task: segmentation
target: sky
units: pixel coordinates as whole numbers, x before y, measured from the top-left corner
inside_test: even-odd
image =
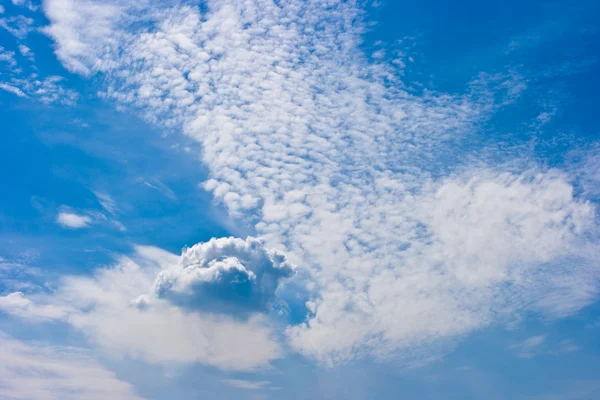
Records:
[[[420,0],[2,0],[0,12],[0,400],[92,399],[462,399],[591,400],[600,398],[600,214],[600,121],[597,94],[600,90],[600,5],[595,0],[502,2]]]

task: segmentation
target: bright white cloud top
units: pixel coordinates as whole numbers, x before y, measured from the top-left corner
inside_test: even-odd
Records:
[[[135,301],[139,305],[145,307],[154,299],[166,299],[176,304],[193,309],[202,309],[209,312],[243,313],[254,312],[269,312],[274,303],[275,293],[281,281],[293,276],[293,267],[282,253],[265,249],[260,241],[250,237],[245,240],[234,238],[213,239],[206,243],[199,243],[183,252],[180,263],[160,272],[156,278],[150,296],[142,295]]]
[[[478,77],[463,96],[426,92],[419,96],[407,91],[395,69],[384,62],[370,60],[361,52],[362,12],[355,3],[334,0],[294,1],[208,1],[205,12],[187,2],[178,4],[119,1],[46,0],[43,7],[50,24],[44,31],[55,41],[57,56],[68,70],[86,76],[99,73],[107,77],[103,97],[140,112],[150,122],[181,131],[202,145],[202,159],[211,174],[203,186],[237,218],[251,224],[264,242],[229,238],[194,245],[179,258],[143,248],[138,259],[125,259],[90,278],[66,277],[56,292],[27,300],[15,295],[0,305],[14,314],[38,318],[47,311],[85,333],[99,345],[153,362],[200,362],[226,369],[253,369],[283,355],[284,347],[330,365],[365,355],[383,357],[403,355],[427,357],[424,351],[447,343],[469,332],[531,312],[556,317],[573,313],[596,298],[599,280],[596,208],[573,190],[576,173],[550,169],[529,160],[506,160],[500,165],[484,155],[441,167],[440,156],[453,153],[463,138],[476,136],[478,124],[516,98],[526,85],[515,76]],[[291,262],[298,267],[295,279],[308,290],[306,321],[279,330],[267,316],[281,281],[292,277]],[[56,222],[71,228],[83,228],[91,222],[88,217],[62,212]],[[245,285],[254,297],[231,304],[231,293]],[[244,319],[236,313],[246,307]]]
[[[56,218],[56,222],[60,225],[66,228],[77,229],[88,227],[92,220],[89,216],[81,215],[75,213],[69,212],[60,212]]]

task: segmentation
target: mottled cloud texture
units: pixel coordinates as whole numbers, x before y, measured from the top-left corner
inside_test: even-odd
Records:
[[[262,324],[279,279],[291,276],[282,258],[261,249],[255,259],[235,249],[249,245],[239,239],[222,254],[206,257],[208,243],[184,251],[184,263],[149,274],[134,261],[124,261],[92,278],[68,278],[62,290],[45,300],[69,307],[69,323],[84,330],[102,344],[154,360],[197,361],[224,367],[251,368],[281,355],[280,343],[286,342],[292,350],[326,363],[342,362],[365,354],[380,357],[414,354],[418,356],[470,332],[532,312],[556,318],[576,311],[596,298],[599,274],[595,206],[573,188],[578,171],[565,172],[529,161],[465,154],[463,139],[476,136],[478,127],[498,110],[515,101],[527,86],[514,74],[479,75],[461,95],[423,91],[419,96],[406,89],[398,70],[383,59],[369,60],[359,48],[365,27],[360,3],[334,0],[230,1],[209,0],[202,9],[192,3],[149,2],[48,0],[43,5],[50,24],[45,31],[55,42],[56,54],[66,68],[84,76],[103,75],[102,97],[139,113],[150,122],[181,132],[203,145],[201,156],[210,176],[203,186],[237,218],[251,224],[267,249],[280,249],[297,268],[296,280],[306,288],[308,313],[302,323],[286,327],[276,341]],[[216,287],[231,295],[232,287],[245,288],[236,295],[243,307],[211,290]],[[200,306],[217,302],[226,317],[217,317]],[[245,306],[253,317],[240,321],[230,314]],[[261,295],[254,303],[242,302],[246,288]],[[96,304],[95,312],[73,311],[74,304]],[[149,307],[130,306],[142,294]],[[188,313],[192,300],[199,300],[194,313]],[[148,347],[150,341],[168,345]]]

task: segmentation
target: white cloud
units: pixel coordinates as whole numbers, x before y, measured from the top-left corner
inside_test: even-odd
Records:
[[[36,290],[39,286],[37,282],[36,282],[40,275],[40,271],[38,268],[28,265],[33,261],[30,254],[26,252],[15,258],[11,259],[6,259],[0,256],[0,280],[2,283],[5,290],[17,291],[22,290]]]
[[[146,180],[142,179],[139,180],[146,186],[155,190],[156,190],[166,197],[172,201],[177,201],[177,197],[173,190],[163,183],[158,180],[154,179],[153,178],[152,183]]]
[[[0,45],[0,60],[8,64],[8,72],[5,82],[0,82],[0,89],[10,92],[20,97],[27,97],[35,99],[45,104],[59,103],[66,105],[74,105],[79,96],[75,91],[64,87],[64,78],[57,76],[47,76],[43,78],[38,77],[37,73],[25,75],[15,59],[15,53],[11,51],[7,51]],[[19,49],[22,55],[28,57],[29,61],[33,61],[33,54],[25,45],[20,45]]]
[[[38,7],[37,6],[33,4],[31,0],[12,0],[12,2],[14,5],[28,8],[31,11],[36,11]]]
[[[84,215],[80,215],[70,212],[60,212],[56,218],[56,222],[60,225],[66,228],[77,229],[88,227],[92,220],[89,216]]]
[[[102,54],[107,48],[116,45],[112,27],[124,16],[121,12],[117,2],[113,1],[100,2],[85,0],[45,0],[44,5],[44,11],[46,15],[53,23],[43,31],[56,41],[56,55],[70,71],[86,75],[90,74],[100,63]]]
[[[18,96],[19,97],[29,97],[24,93],[18,88],[8,84],[2,83],[0,83],[0,89],[1,89],[14,94]]]
[[[22,15],[13,16],[4,18],[0,18],[0,26],[6,30],[15,37],[19,39],[23,39],[33,30],[32,26],[33,22],[34,22],[32,18],[29,18]]]
[[[166,299],[176,304],[192,309],[200,309],[206,312],[219,313],[240,313],[269,312],[275,298],[275,293],[281,281],[293,275],[293,268],[282,253],[266,249],[261,241],[250,237],[245,240],[230,237],[228,238],[213,239],[204,243],[199,243],[183,251],[180,262],[160,272],[155,279],[151,295],[138,298],[138,304],[147,304],[153,297]]]
[[[88,354],[84,350],[68,347],[50,346],[40,343],[31,344],[11,338],[0,330],[0,376],[2,380],[0,387],[0,398],[19,400],[63,400],[76,399],[99,400],[108,398],[118,400],[143,400],[140,396],[136,395],[129,384],[118,379],[114,373],[104,368]]]
[[[121,211],[117,203],[111,196],[107,194],[102,192],[94,191],[94,195],[96,196],[98,202],[102,208],[114,217]],[[126,226],[116,219],[112,219],[110,222],[115,228],[123,232],[127,230]]]
[[[528,338],[519,343],[514,344],[510,346],[510,349],[514,351],[517,357],[527,359],[543,355],[551,355],[555,356],[559,355],[563,355],[576,352],[581,348],[570,340],[566,339],[552,344],[548,343],[546,335],[536,335]]]
[[[94,194],[98,200],[100,204],[105,210],[111,214],[115,214],[118,210],[118,206],[115,200],[109,195],[105,193],[101,192],[94,192]]]
[[[252,381],[236,379],[227,379],[222,381],[223,382],[231,386],[242,389],[255,390],[263,389],[269,387],[272,383],[268,381]]]
[[[78,98],[79,94],[73,90],[65,88],[63,85],[64,78],[59,76],[48,76],[42,79],[33,78],[31,76],[25,79],[14,79],[10,82],[17,84],[28,94],[45,104],[58,103],[71,106],[75,105]]]
[[[9,68],[14,68],[16,65],[16,61],[14,57],[15,53],[11,51],[6,50],[4,47],[0,46],[0,61],[4,62],[4,63],[8,64]]]
[[[236,216],[251,222],[268,247],[282,249],[302,270],[313,299],[306,305],[312,311],[306,323],[286,330],[292,348],[324,362],[340,362],[365,354],[385,357],[413,351],[428,359],[427,349],[528,310],[558,317],[575,311],[596,298],[598,286],[595,207],[574,195],[571,176],[539,167],[519,171],[501,166],[482,166],[482,161],[464,162],[459,172],[445,159],[463,154],[454,144],[497,109],[515,102],[527,88],[527,79],[514,72],[478,75],[464,96],[427,92],[419,97],[404,90],[392,67],[382,61],[371,65],[361,51],[362,13],[351,1],[293,1],[277,3],[261,0],[241,2],[209,1],[207,13],[186,5],[145,11],[143,4],[132,14],[130,2],[93,3],[85,0],[81,14],[73,1],[66,12],[53,0],[44,3],[59,56],[67,68],[86,75],[98,70],[107,76],[106,98],[139,110],[150,122],[177,128],[202,144],[203,158],[211,177],[204,186]],[[130,28],[124,15],[137,15],[145,22]],[[101,34],[92,31],[97,19]],[[100,7],[98,16],[89,10]]]
[[[17,47],[19,48],[19,52],[25,57],[29,58],[32,61],[34,56],[32,50],[28,47],[24,45],[21,44]]]
[[[158,364],[176,364],[203,363],[229,370],[251,370],[268,365],[269,361],[279,357],[283,350],[271,337],[271,331],[264,317],[259,315],[249,316],[243,323],[224,315],[188,311],[166,302],[157,302],[144,309],[132,305],[132,301],[151,288],[157,275],[180,262],[179,257],[155,248],[139,247],[134,259],[123,258],[111,267],[95,271],[93,276],[68,276],[63,278],[54,292],[32,294],[26,297],[21,293],[13,293],[0,297],[0,309],[12,315],[33,321],[44,322],[50,320],[61,321],[84,333],[93,344],[118,357],[127,356]]]
[[[511,346],[511,348],[517,352],[517,356],[521,358],[531,358],[535,356],[539,351],[540,346],[543,345],[546,340],[546,337],[542,335],[536,335],[538,336],[533,336],[526,339],[522,342]]]
[[[28,319],[49,321],[66,317],[67,314],[64,308],[50,304],[46,305],[37,305],[33,303],[21,292],[14,292],[0,297],[0,308],[9,314],[21,316]]]

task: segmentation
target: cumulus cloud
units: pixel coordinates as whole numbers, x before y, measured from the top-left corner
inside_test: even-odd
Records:
[[[44,6],[59,57],[67,68],[85,75],[98,71],[107,77],[103,97],[137,110],[151,122],[178,129],[202,144],[202,159],[211,173],[204,186],[237,217],[252,223],[269,248],[284,249],[293,263],[301,266],[310,295],[308,320],[285,331],[293,349],[325,362],[341,362],[367,353],[383,357],[418,349],[426,349],[529,310],[558,317],[575,311],[596,298],[599,273],[594,206],[574,193],[571,176],[523,161],[527,169],[517,170],[476,160],[464,161],[461,139],[475,136],[475,127],[499,109],[515,102],[527,88],[527,80],[514,72],[476,76],[464,96],[426,91],[418,96],[407,90],[393,66],[365,56],[360,49],[364,13],[352,1],[208,1],[205,14],[191,5],[165,5],[151,10],[131,2],[47,1]],[[186,287],[206,288],[206,273],[180,266],[165,286],[168,297],[179,292],[206,294]],[[251,281],[248,266],[239,260],[221,259],[208,268],[228,281]],[[133,14],[145,23],[130,24]],[[96,19],[101,33],[94,31]]]
[[[28,343],[14,339],[0,331],[0,374],[2,381],[0,388],[0,398],[19,400],[40,399],[38,400],[79,399],[99,400],[108,398],[119,400],[143,400],[140,396],[136,395],[131,385],[117,378],[115,374],[102,366],[84,350],[70,347],[50,346],[40,343]]]
[[[242,239],[230,237],[211,240],[205,243],[200,243],[184,250],[179,263],[159,273],[153,285],[152,297],[167,299],[176,304],[213,313],[228,312],[241,313],[268,312],[273,304],[275,293],[281,281],[293,275],[293,267],[282,253],[266,249],[260,240],[253,238]],[[137,301],[140,305],[148,303],[148,296],[141,296]]]
[[[119,357],[126,355],[152,363],[176,365],[195,363],[209,364],[226,370],[251,370],[266,366],[272,360],[281,356],[282,348],[272,337],[272,332],[266,319],[260,315],[249,316],[243,322],[226,315],[190,311],[167,302],[156,302],[144,309],[132,305],[132,301],[151,288],[160,273],[180,263],[180,257],[156,248],[138,247],[134,258],[122,258],[113,266],[95,271],[94,276],[64,276],[56,290],[49,293],[34,293],[27,296],[18,292],[0,296],[0,309],[9,314],[34,322],[42,323],[50,321],[62,322],[85,334],[93,344]]]
[[[74,229],[78,229],[88,227],[92,220],[89,216],[76,214],[71,212],[60,212],[56,218],[56,222],[60,225],[66,228]]]

